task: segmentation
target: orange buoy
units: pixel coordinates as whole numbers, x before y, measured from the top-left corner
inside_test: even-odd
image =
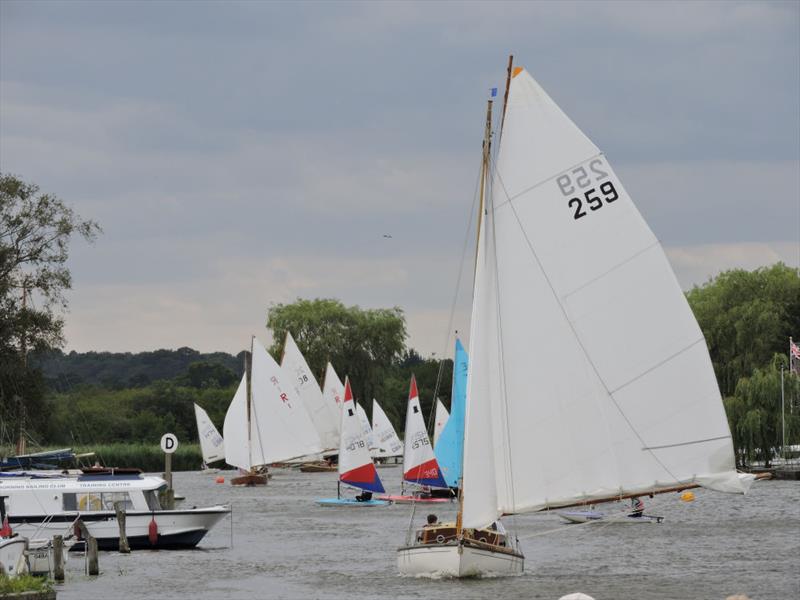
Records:
[[[153,516],[149,525],[148,532],[148,538],[151,545],[156,546],[158,539],[158,526],[155,520],[154,516]]]
[[[215,481],[216,481],[217,484],[221,484],[224,483],[225,480],[223,476],[218,476]]]
[[[695,496],[693,492],[689,491],[685,491],[680,497],[681,501],[686,502],[692,502],[695,498]]]

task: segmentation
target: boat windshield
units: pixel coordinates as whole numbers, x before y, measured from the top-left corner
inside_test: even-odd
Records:
[[[162,510],[162,508],[158,496],[158,490],[144,490],[144,496],[149,510],[154,511]]]

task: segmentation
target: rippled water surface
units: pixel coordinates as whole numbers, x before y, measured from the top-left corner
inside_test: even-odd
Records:
[[[506,526],[518,534],[526,557],[524,576],[490,580],[430,580],[399,577],[395,564],[395,549],[404,542],[412,508],[406,505],[370,508],[325,508],[317,506],[314,499],[336,495],[336,473],[307,474],[279,469],[266,488],[235,488],[215,483],[215,476],[191,472],[174,474],[176,490],[187,498],[183,506],[233,503],[233,520],[222,520],[193,551],[136,551],[129,555],[101,552],[99,578],[82,576],[82,559],[71,557],[66,584],[57,587],[59,600],[97,598],[199,599],[302,598],[389,598],[461,599],[484,598],[554,599],[579,590],[599,600],[628,599],[722,599],[734,593],[746,593],[752,600],[786,600],[800,598],[800,482],[757,482],[746,497],[697,490],[695,502],[682,503],[676,494],[649,499],[646,513],[666,516],[663,525],[592,524],[588,526],[562,525],[556,514],[534,514],[505,519]],[[442,519],[454,518],[455,506],[418,507],[415,520],[419,525],[427,512],[436,512]],[[399,492],[401,467],[379,470],[388,491]]]

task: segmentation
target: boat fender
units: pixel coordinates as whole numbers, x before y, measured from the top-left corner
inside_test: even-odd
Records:
[[[82,539],[81,536],[81,529],[78,523],[76,522],[73,527],[73,534],[76,540],[76,541],[80,541]]]
[[[149,525],[148,530],[148,538],[151,545],[156,546],[158,539],[158,526],[155,520],[154,516],[153,516]]]
[[[443,544],[445,542],[445,538],[442,534],[438,534],[440,535],[437,535],[436,540],[439,544]]]
[[[2,528],[0,530],[0,537],[12,537],[13,533],[12,529],[9,523],[8,516],[6,515],[3,520],[2,524]]]

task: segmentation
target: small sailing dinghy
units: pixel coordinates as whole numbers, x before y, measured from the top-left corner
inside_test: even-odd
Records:
[[[557,514],[569,523],[577,524],[591,522],[615,523],[634,524],[659,524],[664,521],[664,517],[660,516],[644,515],[636,516],[625,514],[614,516],[603,512],[592,510],[587,510],[583,511],[558,511]]]
[[[404,465],[403,486],[407,483],[417,486],[417,490],[410,494],[405,493],[404,488],[399,495],[384,495],[381,499],[390,500],[396,503],[445,503],[451,500],[446,497],[434,497],[430,492],[430,488],[447,488],[447,484],[443,477],[432,448],[421,410],[418,391],[415,377],[413,375],[410,385],[406,416],[403,465]]]
[[[223,427],[226,463],[239,468],[242,475],[231,479],[232,485],[266,485],[268,476],[264,471],[267,465],[321,452],[321,443],[318,434],[293,385],[287,381],[286,375],[260,342],[253,336],[251,344],[251,365],[245,372],[226,414]]]
[[[339,461],[338,465],[339,479],[337,483],[337,497],[320,499],[316,502],[322,506],[329,506],[373,507],[390,505],[388,501],[372,498],[372,493],[381,493],[385,491],[369,453],[367,445],[363,438],[362,425],[356,411],[349,381],[346,377],[345,382],[340,431]],[[341,483],[362,490],[362,493],[354,498],[343,498],[341,494]]]
[[[513,536],[500,534],[501,515],[596,504],[634,495],[647,495],[699,486],[722,492],[745,493],[754,477],[736,472],[730,431],[703,335],[658,241],[637,210],[602,152],[580,131],[527,72],[510,64],[496,158],[491,159],[492,99],[488,103],[484,135],[477,250],[473,292],[460,509],[456,522],[411,531],[397,554],[399,571],[405,575],[494,576],[522,574],[525,559]]]
[[[222,437],[205,410],[196,403],[194,403],[194,407],[201,451],[203,458],[203,463],[202,472],[211,473],[217,472],[217,469],[212,469],[207,466],[211,463],[225,459],[224,442]]]

